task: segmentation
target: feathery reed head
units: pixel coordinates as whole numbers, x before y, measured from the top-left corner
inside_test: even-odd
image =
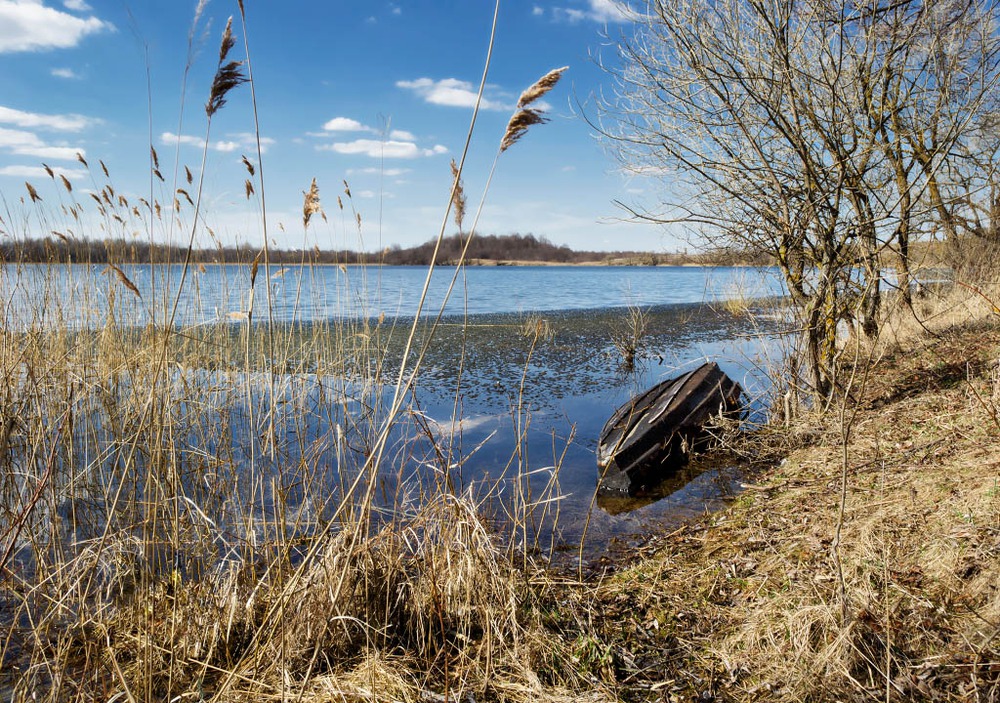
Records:
[[[116,276],[121,283],[131,292],[140,299],[142,297],[138,288],[119,267],[112,263],[108,263],[108,267]]]
[[[36,202],[42,200],[42,199],[38,194],[35,188],[28,182],[24,182],[29,195],[32,202]]]
[[[232,34],[232,17],[230,17],[227,22],[220,45],[219,62],[218,60],[220,66],[225,62],[229,52],[235,44],[235,40]]]
[[[505,151],[522,137],[532,125],[543,124],[548,121],[539,110],[528,108],[524,108],[516,111],[508,123],[500,148],[501,152]]]
[[[548,121],[543,115],[540,109],[527,107],[549,92],[558,82],[562,74],[568,67],[563,67],[549,71],[521,94],[515,112],[508,123],[500,148],[501,153],[505,151],[522,137],[532,125],[544,123]]]
[[[521,94],[517,104],[518,109],[524,108],[542,97],[552,89],[557,83],[563,73],[568,69],[568,65],[560,68],[552,70],[547,73]]]
[[[462,232],[464,217],[466,206],[466,198],[461,178],[461,173],[456,162],[453,158],[450,163],[451,170],[453,177],[452,204],[454,211],[454,218],[460,234]]]
[[[229,91],[248,80],[241,67],[243,62],[238,61],[225,62],[229,52],[235,44],[231,31],[232,19],[231,16],[227,23],[220,46],[219,65],[211,88],[210,97],[205,109],[208,117],[212,117],[225,103],[226,96]]]
[[[309,227],[309,223],[312,216],[317,213],[323,214],[322,212],[318,188],[315,177],[313,179],[309,191],[305,193],[303,209],[303,223],[305,228]]]

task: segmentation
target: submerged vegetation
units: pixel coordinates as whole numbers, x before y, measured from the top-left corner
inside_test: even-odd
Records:
[[[966,132],[928,155],[901,125],[918,114],[885,97],[882,118],[868,110],[846,133],[828,133],[853,104],[839,102],[795,124],[802,151],[768,141],[773,152],[716,145],[731,156],[752,154],[756,170],[725,180],[748,164],[692,159],[668,140],[666,161],[691,168],[708,217],[692,213],[687,223],[716,229],[723,255],[777,262],[790,285],[803,343],[773,364],[774,402],[755,416],[752,432],[715,428],[744,469],[745,489],[728,508],[600,560],[545,563],[545,557],[576,545],[539,546],[537,521],[559,519],[561,438],[552,437],[552,465],[539,469],[527,460],[525,438],[532,419],[528,370],[580,343],[559,337],[558,322],[537,315],[509,322],[502,333],[442,322],[443,308],[409,321],[386,319],[368,310],[326,322],[276,324],[260,306],[278,262],[355,264],[347,252],[275,252],[263,241],[244,250],[196,248],[204,231],[200,179],[186,166],[170,187],[153,149],[150,179],[161,195],[132,202],[116,189],[103,162],[94,192],[82,198],[52,172],[51,188],[29,183],[20,209],[4,212],[3,290],[27,292],[27,309],[10,293],[0,321],[0,696],[10,701],[429,701],[996,700],[1000,694],[1000,350],[994,211],[978,220],[996,173],[975,170]],[[833,27],[843,46],[906,55],[905,36],[927,41],[950,19],[952,48],[984,39],[968,26],[986,8],[945,3],[943,16],[911,1],[870,12],[812,2],[777,4],[778,23],[759,6],[734,1],[733,22],[756,16],[759,26],[728,36],[739,46],[747,35],[804,41],[768,63],[767,117],[784,120],[824,96],[847,100],[873,64],[831,64],[811,20]],[[462,461],[482,447],[462,447],[463,374],[507,354],[521,367],[519,387],[504,389],[515,436],[499,480],[472,491],[461,481]],[[492,238],[478,235],[457,160],[451,193],[441,195],[460,232],[415,250],[372,254],[380,262],[436,266],[516,255],[522,261],[567,254],[534,237]],[[179,287],[200,290],[199,263],[237,264],[245,291],[240,309],[191,324],[179,307]],[[625,369],[645,360],[656,315],[637,306],[595,316]],[[944,228],[951,281],[910,289],[916,232]],[[205,113],[210,125],[230,91],[253,84],[250,60],[230,57],[238,45],[227,25]],[[535,107],[565,69],[556,69],[525,90],[496,148],[497,158],[545,118]],[[455,391],[451,432],[431,422],[417,401],[422,369],[433,364],[438,343],[448,356],[424,378]],[[647,17],[665,42],[694,38],[708,8],[691,0]],[[319,183],[305,189],[303,231],[325,219]],[[150,290],[139,291],[125,263],[174,262],[154,269]],[[260,153],[245,159],[247,196],[264,193]],[[898,263],[900,290],[872,300],[884,265]],[[76,236],[94,225],[106,232],[142,231],[147,242]],[[719,313],[753,319],[760,309],[739,293]],[[339,203],[351,228],[364,228],[346,185]],[[107,264],[97,287],[69,263]],[[878,73],[883,90],[913,76],[907,69]],[[795,48],[812,50],[820,76],[804,72]],[[870,140],[866,149],[836,151],[860,135]],[[722,63],[698,61],[688,71],[722,71]],[[814,402],[788,401],[801,388]],[[742,86],[760,88],[756,69]]]

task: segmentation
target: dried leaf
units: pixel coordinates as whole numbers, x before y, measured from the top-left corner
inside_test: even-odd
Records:
[[[31,200],[33,202],[41,201],[42,199],[38,194],[34,187],[30,183],[24,182]]]
[[[252,182],[248,179],[245,182],[245,187],[246,199],[250,199],[251,195],[255,193]]]
[[[159,162],[158,155],[154,147],[152,145],[150,146],[151,156],[153,161],[153,165],[155,170],[159,170],[160,167]]]
[[[255,175],[255,167],[248,159],[244,154],[242,157],[242,161],[251,177]]]
[[[184,167],[186,180],[189,185],[193,185],[193,175],[189,168],[185,165]]]
[[[54,180],[55,175],[52,169],[47,164],[43,163],[42,164],[43,168],[49,176],[50,178]]]
[[[65,175],[60,174],[60,178],[67,192],[72,192],[73,188],[71,183]]]

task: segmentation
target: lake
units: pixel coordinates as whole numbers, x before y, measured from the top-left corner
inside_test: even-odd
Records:
[[[420,314],[471,314],[526,313],[713,302],[737,296],[758,298],[783,294],[778,271],[772,268],[718,267],[495,266],[462,268],[436,267]],[[0,268],[0,297],[11,300],[5,321],[8,327],[36,322],[47,316],[73,320],[77,325],[104,324],[109,301],[113,299],[120,317],[142,326],[152,320],[161,322],[172,304],[182,280],[182,266],[123,265],[121,269],[138,290],[138,297],[127,290],[112,271],[102,266],[5,265]],[[414,317],[428,273],[426,267],[331,266],[273,267],[268,275],[261,266],[253,290],[255,316],[280,322],[386,316]],[[179,299],[177,322],[190,325],[221,319],[237,319],[248,311],[251,298],[249,266],[210,265],[191,267]],[[445,296],[454,279],[454,288],[449,299]]]
[[[596,554],[612,541],[661,528],[713,508],[739,488],[740,472],[724,465],[682,472],[637,501],[595,499],[597,476],[595,453],[599,430],[615,408],[641,389],[712,359],[744,388],[752,410],[758,413],[768,391],[767,372],[780,364],[782,315],[771,307],[781,290],[775,270],[745,268],[528,266],[455,268],[439,267],[431,280],[418,337],[424,340],[432,314],[445,313],[420,365],[405,417],[395,432],[387,467],[377,478],[383,505],[413,503],[427,486],[446,480],[453,490],[490,498],[481,507],[500,523],[510,520],[511,504],[522,505],[522,547],[546,553],[575,549],[586,536],[587,553]],[[246,394],[242,370],[174,368],[172,383],[202,391],[174,408],[175,450],[193,466],[202,466],[207,455],[235,466],[253,466],[255,491],[268,503],[279,490],[289,509],[301,511],[304,526],[328,518],[348,480],[340,463],[345,446],[363,456],[370,439],[350,416],[367,413],[376,419],[389,391],[359,390],[351,375],[313,362],[316,347],[305,344],[301,353],[286,351],[275,389]],[[278,326],[327,335],[345,320],[368,320],[363,332],[350,332],[350,340],[377,336],[381,382],[394,381],[427,272],[422,267],[322,267],[260,271],[253,295],[256,322],[270,317]],[[182,277],[180,267],[123,266],[134,293],[112,272],[99,267],[6,266],[0,268],[7,330],[56,328],[101,329],[109,323],[137,328],[166,319]],[[249,269],[237,266],[208,266],[190,271],[179,299],[177,320],[194,339],[201,329],[244,330],[251,297]],[[96,419],[73,441],[79,456],[104,456],[111,467],[123,443],[110,419]],[[614,342],[638,310],[644,320],[634,366],[627,369]],[[232,501],[225,491],[243,490],[236,474],[209,487],[221,511]],[[106,412],[108,388],[81,399],[81,415]],[[276,425],[269,445],[260,437],[260,418],[275,408]],[[748,310],[730,311],[723,301],[731,297],[763,299]],[[320,482],[305,488],[296,467],[308,464]],[[127,381],[115,381],[114,394],[134,395]],[[338,389],[344,401],[331,404],[330,389]],[[454,276],[456,283],[449,301],[444,298]]]

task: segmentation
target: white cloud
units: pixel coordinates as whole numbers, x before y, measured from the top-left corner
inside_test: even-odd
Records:
[[[248,151],[256,151],[256,136],[251,133],[239,133],[228,135],[231,139],[217,141],[210,143],[210,149],[223,153],[230,153],[242,149]],[[191,146],[201,149],[206,145],[203,138],[190,135],[178,135],[171,132],[163,132],[160,137],[161,143],[168,146],[183,145]],[[261,137],[261,151],[266,152],[268,147],[276,142],[271,138]]]
[[[352,131],[373,132],[373,128],[367,126],[354,119],[343,117],[335,117],[323,124],[323,129],[327,131]]]
[[[390,8],[392,14],[397,16],[402,14],[402,10],[400,6],[394,3],[390,3]]]
[[[49,129],[63,131],[78,132],[89,126],[99,123],[99,120],[76,114],[58,115],[51,115],[36,113],[31,113],[11,108],[0,106],[0,124],[11,124],[22,127]]]
[[[41,141],[34,133],[21,130],[13,130],[4,128],[0,128],[0,148],[8,148],[12,149],[25,147],[38,146],[42,145]]]
[[[472,83],[452,78],[448,78],[435,81],[429,78],[420,78],[412,81],[397,81],[396,86],[412,91],[427,102],[432,104],[455,107],[472,108],[476,105],[477,90]],[[481,103],[482,109],[493,110],[508,110],[512,107],[484,97]]]
[[[69,161],[76,160],[78,153],[83,153],[82,149],[74,147],[66,147],[43,145],[41,146],[15,149],[14,153],[19,155],[32,156],[44,159],[50,159],[65,160]]]
[[[544,10],[542,7],[535,5],[537,6],[533,6],[532,11],[532,15],[535,16],[540,16],[544,14]]]
[[[86,35],[107,31],[114,31],[114,26],[95,17],[80,18],[43,5],[41,0],[0,0],[0,53],[75,47]],[[69,0],[67,4],[86,5],[78,0]]]
[[[243,149],[249,151],[256,151],[258,138],[255,133],[245,132],[226,134],[229,138],[236,140]],[[276,140],[272,138],[262,136],[259,140],[261,153],[266,153],[270,147],[276,145]]]
[[[441,145],[436,145],[429,149],[420,148],[413,142],[389,140],[385,141],[369,139],[360,139],[349,142],[337,142],[327,145],[316,147],[321,150],[327,150],[346,155],[362,155],[374,158],[396,158],[409,159],[447,153],[447,148]]]
[[[635,13],[623,2],[616,0],[587,0],[588,9],[582,10],[573,8],[561,7],[553,8],[552,13],[555,18],[573,22],[588,20],[605,23],[617,23],[629,21],[635,17]],[[537,11],[532,14],[539,14]]]
[[[49,145],[32,132],[0,128],[0,149],[6,149],[17,155],[30,156],[47,159],[70,160],[75,160],[78,153],[85,154],[83,148]]]
[[[404,175],[411,172],[411,169],[403,168],[384,168],[369,167],[360,169],[347,169],[347,175],[378,175],[392,178]]]
[[[55,68],[50,71],[52,76],[68,79],[79,79],[82,77],[72,69],[68,68]]]
[[[63,0],[64,7],[69,10],[79,12],[87,12],[92,10],[92,8],[88,3],[83,0]]]
[[[12,165],[0,168],[0,176],[7,176],[21,178],[33,178],[38,179],[49,176],[43,167],[39,166]],[[86,172],[81,169],[66,169],[55,167],[51,170],[57,175],[61,175],[70,180],[78,180],[86,177]]]
[[[183,144],[203,148],[205,143],[201,138],[188,135],[178,135],[171,132],[163,132],[160,138],[162,144],[171,145]]]
[[[408,131],[402,130],[392,130],[389,135],[390,139],[404,141],[416,141],[416,136],[412,133]]]

